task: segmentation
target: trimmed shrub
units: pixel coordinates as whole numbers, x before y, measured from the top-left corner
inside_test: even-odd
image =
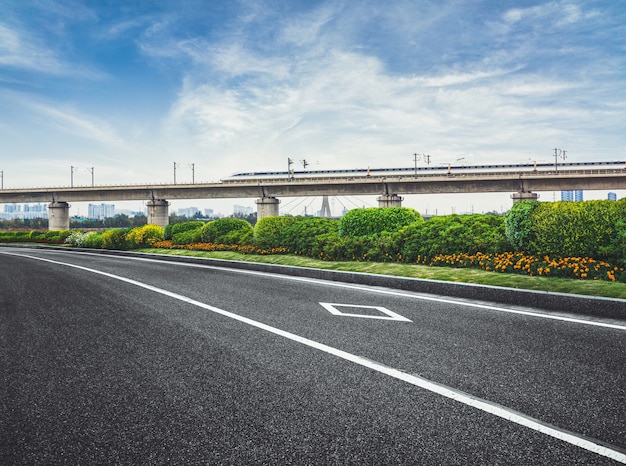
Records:
[[[148,224],[143,226],[133,228],[128,232],[126,237],[128,246],[130,248],[135,248],[150,247],[154,242],[161,241],[164,239],[164,229],[160,226],[152,224]]]
[[[336,242],[340,240],[340,238],[337,232],[316,235],[311,242],[311,250],[309,256],[317,259],[326,260],[334,260],[328,253],[328,247]]]
[[[529,251],[531,243],[534,241],[534,235],[532,227],[532,215],[535,209],[540,205],[540,201],[528,200],[525,200],[514,203],[511,209],[504,215],[505,223],[505,234],[508,240],[511,244],[514,250],[521,251]]]
[[[72,231],[70,235],[65,239],[65,243],[68,244],[73,247],[84,247],[84,241],[86,238],[88,234],[80,231]]]
[[[400,207],[389,207],[387,208],[376,208],[354,209],[349,211],[340,219],[339,226],[339,232],[340,236],[356,237],[374,235],[385,232],[390,233],[396,232],[412,223],[423,222],[423,219],[419,213],[413,209]]]
[[[129,243],[127,239],[127,235],[131,229],[127,228],[115,228],[103,232],[101,237],[102,239],[102,248],[106,249],[121,250],[125,250],[130,248]]]
[[[316,239],[316,245],[313,250],[319,259],[338,261],[344,261],[361,260],[366,257],[369,243],[368,237],[363,237],[354,238],[341,236],[337,233],[330,233],[323,235],[319,235]],[[317,254],[317,248],[321,251]]]
[[[190,221],[173,224],[168,224],[165,229],[164,234],[164,240],[172,240],[175,234],[183,233],[187,231],[199,229],[205,225],[205,222],[201,221]]]
[[[68,236],[72,233],[70,230],[49,230],[44,233],[43,238],[46,241],[52,243],[63,243]]]
[[[197,243],[201,241],[201,233],[202,227],[191,230],[184,231],[174,234],[171,240],[173,245],[177,245],[192,244]]]
[[[96,232],[91,232],[86,235],[83,241],[83,247],[88,248],[100,249],[103,248],[103,237],[102,233]]]
[[[612,250],[611,245],[618,246],[619,239],[618,223],[626,221],[626,202],[604,201],[585,201],[583,202],[566,202],[542,203],[534,209],[531,216],[532,234],[529,250],[533,254],[557,257],[593,257],[597,259],[623,259],[623,257],[610,257],[614,254],[619,254],[618,250]]]
[[[268,249],[283,247],[283,231],[290,225],[297,221],[297,217],[291,217],[271,216],[260,219],[256,224],[254,228],[254,241],[259,248]]]
[[[164,229],[164,240],[166,241],[171,240],[173,236],[172,229],[175,224],[169,223],[168,224]]]
[[[495,253],[510,250],[510,245],[505,237],[504,218],[500,216],[479,214],[465,215],[454,215],[434,217],[422,223],[410,225],[402,230],[398,236],[398,247],[403,261],[414,262],[421,256],[431,257],[438,254],[450,255],[463,253],[472,254],[479,252],[488,253]]]
[[[620,264],[622,266],[626,266],[626,220],[617,220],[615,227],[615,232],[614,236],[607,247],[601,247],[599,252],[602,255],[612,259],[616,264]],[[624,278],[620,281],[626,281],[626,273],[624,273]]]
[[[30,232],[26,231],[0,231],[0,242],[4,242],[8,243],[13,242],[28,242],[30,239]]]
[[[208,243],[235,244],[249,244],[253,234],[253,228],[251,224],[245,220],[236,218],[222,218],[206,223],[201,230],[201,241]]]
[[[338,229],[338,220],[334,220],[316,217],[295,217],[295,221],[285,227],[281,232],[282,242],[282,246],[286,247],[289,252],[297,254],[307,255],[311,255],[316,243],[316,238],[321,235],[325,235],[329,233],[336,233]]]
[[[363,260],[379,262],[394,262],[402,260],[402,256],[399,252],[398,242],[399,238],[399,233],[394,233],[392,234],[383,234],[370,237],[370,241],[368,247],[367,254]]]
[[[35,241],[42,239],[45,237],[45,233],[44,231],[34,230],[29,232],[29,239]]]

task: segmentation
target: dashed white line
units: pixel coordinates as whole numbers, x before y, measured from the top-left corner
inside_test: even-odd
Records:
[[[28,255],[1,252],[5,254],[19,256],[73,268],[104,276],[146,289],[238,321],[335,356],[397,379],[439,395],[536,431],[570,444],[626,464],[626,454],[592,439],[549,425],[541,421],[505,407],[473,396],[450,387],[436,383],[416,375],[407,373],[379,363],[271,326],[195,300],[188,297],[128,278],[82,266]]]

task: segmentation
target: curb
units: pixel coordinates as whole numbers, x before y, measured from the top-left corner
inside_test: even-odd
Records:
[[[503,304],[538,308],[549,311],[626,320],[626,300],[622,299],[548,292],[463,283],[456,283],[425,279],[392,276],[354,272],[348,272],[301,267],[207,258],[183,256],[174,256],[148,253],[48,246],[9,245],[14,247],[64,250],[86,252],[108,255],[135,257],[140,256],[154,258],[165,261],[209,264],[213,266],[236,269],[257,271],[269,273],[389,288],[407,291],[448,296],[456,298],[477,300]]]

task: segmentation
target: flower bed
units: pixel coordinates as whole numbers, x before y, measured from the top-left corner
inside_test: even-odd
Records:
[[[257,254],[261,255],[280,254],[284,254],[288,252],[286,248],[282,247],[267,249],[263,249],[255,246],[249,245],[222,244],[208,243],[183,244],[179,245],[172,244],[172,240],[168,240],[164,241],[160,241],[153,244],[151,247],[169,249],[184,249],[194,251],[207,251],[211,252],[216,251],[228,251],[237,252],[243,254]]]
[[[626,281],[626,273],[624,268],[613,266],[606,262],[587,257],[550,258],[549,256],[539,257],[522,253],[505,252],[496,254],[486,254],[478,253],[471,255],[467,254],[439,255],[430,258],[418,257],[418,263],[431,266],[460,267],[478,268],[488,271],[523,274],[531,276],[547,276],[567,278],[615,281]]]

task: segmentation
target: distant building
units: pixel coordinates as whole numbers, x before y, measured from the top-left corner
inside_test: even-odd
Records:
[[[144,216],[146,216],[146,211],[137,211],[129,209],[117,209],[116,208],[115,213],[116,216],[121,215],[125,215],[129,217]]]
[[[213,217],[214,213],[214,210],[209,208],[205,208],[207,209],[204,209],[204,217],[207,218]]]
[[[563,201],[578,202],[583,201],[583,190],[569,190],[567,191],[561,191],[561,200]]]
[[[613,192],[609,192],[608,195],[608,200],[615,201],[617,200],[617,194]]]
[[[47,219],[48,217],[47,205],[39,203],[35,204],[14,204],[5,204],[2,212],[0,212],[0,218],[7,220],[18,219],[33,219],[40,218]]]
[[[254,210],[252,207],[238,205],[234,205],[233,210],[233,214],[236,215],[246,216],[252,214]]]
[[[102,220],[106,218],[113,218],[115,215],[115,204],[88,204],[88,214],[87,218],[92,219],[98,220]]]
[[[191,207],[187,208],[178,209],[176,213],[180,216],[184,216],[190,218],[194,217],[195,215],[200,213],[200,210],[196,207]]]

